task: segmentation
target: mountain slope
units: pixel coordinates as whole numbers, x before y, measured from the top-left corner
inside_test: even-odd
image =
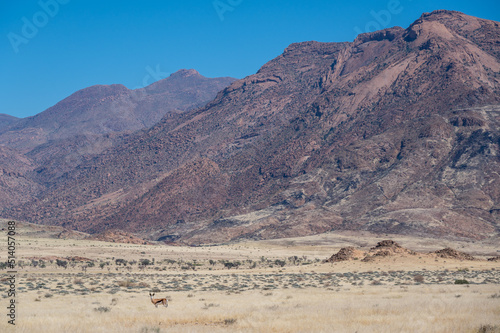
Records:
[[[98,154],[115,144],[134,131],[150,127],[157,122],[168,112],[183,112],[189,109],[200,107],[213,99],[217,92],[236,80],[231,78],[206,78],[193,69],[177,71],[165,79],[156,82],[142,89],[130,90],[122,85],[96,86],[83,89],[77,92],[36,116],[21,119],[10,125],[0,129],[0,144],[14,149],[26,155],[37,167],[30,177],[38,184],[51,186],[56,178],[73,169],[87,157]]]
[[[59,179],[55,187],[30,204],[3,213],[34,221],[61,224],[92,232],[114,227],[142,233],[154,239],[173,240],[195,243],[218,242],[241,237],[265,238],[304,235],[336,229],[391,231],[479,238],[493,235],[499,232],[499,160],[498,105],[500,101],[500,24],[449,11],[437,11],[423,16],[406,29],[397,27],[360,35],[351,43],[326,43],[308,42],[289,45],[283,54],[264,65],[256,74],[233,83],[204,108],[181,114],[171,114],[149,130],[128,139],[95,158],[84,161],[76,170]]]
[[[217,92],[235,80],[231,78],[208,78],[204,77],[194,70],[180,70],[167,78],[154,83],[142,89],[130,90],[123,85],[117,84],[107,86],[98,85],[80,90],[48,109],[34,116],[25,118],[6,128],[0,130],[0,143],[25,153],[30,151],[35,147],[50,141],[72,138],[76,135],[99,135],[117,132],[133,131],[151,126],[160,120],[166,113],[174,111],[182,111],[201,106],[215,96]]]
[[[0,207],[9,207],[33,200],[33,197],[41,191],[42,187],[31,180],[29,176],[30,172],[36,167],[33,161],[14,150],[0,145]]]
[[[6,127],[19,120],[19,118],[5,114],[0,114],[0,130],[5,127]]]

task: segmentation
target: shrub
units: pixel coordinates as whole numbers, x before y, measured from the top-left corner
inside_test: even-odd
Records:
[[[126,261],[128,260],[122,259],[116,259],[115,262],[115,264],[119,266],[119,265],[123,265],[126,266],[128,262]]]
[[[494,325],[496,326],[490,325],[481,325],[477,332],[480,333],[496,333],[500,332],[500,326]]]
[[[68,262],[64,260],[56,259],[56,265],[60,267],[62,267],[66,269],[67,267]]]
[[[286,262],[283,260],[276,259],[274,263],[276,263],[274,264],[281,267],[285,266]]]
[[[224,320],[224,324],[227,325],[231,325],[236,323],[237,321],[237,319],[235,318],[227,318],[225,319]]]
[[[105,312],[109,312],[111,309],[108,307],[101,306],[97,308],[94,308],[94,311],[102,313]]]
[[[208,303],[210,304],[205,303],[203,308],[201,309],[208,309],[212,307],[218,307],[221,305],[213,303]]]
[[[224,265],[226,268],[230,269],[234,267],[238,268],[241,264],[241,263],[237,261],[235,262],[225,262]]]
[[[158,333],[160,332],[160,328],[159,327],[157,328],[153,328],[143,327],[140,332],[141,333]]]
[[[469,282],[467,280],[463,279],[456,279],[454,283],[455,284],[469,284]]]
[[[154,264],[148,259],[141,259],[140,262],[140,264],[144,266],[150,265]]]
[[[419,275],[415,275],[414,277],[414,281],[418,283],[420,283],[424,282],[424,276],[420,274]]]

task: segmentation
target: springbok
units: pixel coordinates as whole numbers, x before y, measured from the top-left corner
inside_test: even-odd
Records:
[[[154,307],[158,307],[159,304],[161,304],[166,307],[168,307],[168,300],[166,298],[162,298],[156,299],[152,297],[156,294],[152,293],[149,293],[151,300],[151,302],[156,306]]]

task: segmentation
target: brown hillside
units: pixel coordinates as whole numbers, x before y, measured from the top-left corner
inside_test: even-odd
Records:
[[[210,243],[242,238],[265,238],[299,236],[341,229],[457,237],[476,239],[496,235],[500,229],[500,76],[500,28],[498,23],[450,11],[438,11],[422,16],[406,29],[397,27],[360,35],[352,43],[329,43],[307,42],[290,45],[281,55],[264,65],[256,74],[233,83],[204,108],[180,114],[168,114],[159,124],[92,159],[85,160],[74,170],[57,179],[55,185],[29,204],[4,211],[4,215],[57,224],[92,232],[115,228],[139,233],[152,239],[165,239],[191,243]]]
[[[8,147],[29,161],[22,169],[28,168],[33,172],[23,173],[24,179],[11,179],[0,177],[0,190],[10,194],[6,195],[3,200],[5,204],[1,208],[10,207],[26,202],[25,196],[32,198],[42,192],[45,187],[52,187],[58,178],[73,170],[86,159],[99,154],[126,139],[132,132],[152,126],[168,113],[179,113],[202,106],[215,97],[218,91],[224,88],[236,79],[230,78],[207,78],[192,70],[178,70],[167,78],[140,89],[130,90],[122,85],[97,85],[80,90],[51,107],[35,116],[19,119],[5,115],[0,115],[0,146]],[[7,158],[3,163],[11,163]]]

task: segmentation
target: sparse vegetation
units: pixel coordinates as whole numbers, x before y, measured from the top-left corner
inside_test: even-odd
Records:
[[[98,312],[103,313],[111,311],[112,310],[108,307],[101,306],[97,308],[94,308],[94,311]]]
[[[66,269],[67,268],[68,262],[64,260],[56,259],[56,264],[58,267],[62,267]]]
[[[421,274],[417,274],[419,275],[415,275],[414,278],[415,282],[419,283],[423,283],[425,279],[425,277]]]
[[[328,258],[333,251],[326,247],[303,246],[296,240],[293,245],[270,247],[269,243],[259,243],[190,248],[81,242],[71,241],[70,251],[63,240],[30,240],[34,249],[21,247],[20,257],[26,258],[24,268],[20,269],[18,282],[20,298],[33,301],[19,303],[24,317],[18,322],[20,331],[56,332],[62,326],[74,331],[89,332],[112,331],[118,329],[122,332],[146,332],[211,331],[327,331],[332,325],[342,331],[415,331],[415,323],[420,323],[417,330],[465,332],[486,331],[500,327],[500,320],[493,304],[499,297],[500,272],[493,262],[468,262],[450,259],[426,260],[426,256],[390,257],[376,256],[369,263],[358,260],[341,263],[323,263],[320,258]],[[154,292],[173,301],[167,309],[155,309],[149,301],[148,292]],[[439,326],[422,326],[422,317],[439,315]],[[77,324],[89,316],[93,317],[97,326],[92,330]],[[65,259],[84,252],[91,260],[72,261],[73,265]],[[43,249],[62,253],[57,257],[40,259]],[[454,285],[457,279],[469,281],[470,288]],[[62,269],[57,260],[67,262],[66,269]],[[146,266],[141,263],[147,257],[150,262]],[[44,329],[40,330],[42,317]]]
[[[467,280],[463,279],[456,279],[454,283],[455,284],[469,284],[469,282]]]
[[[500,333],[500,325],[481,325],[477,332],[480,333]]]
[[[227,318],[225,319],[224,320],[224,324],[227,325],[232,325],[236,323],[237,321],[237,319],[235,318]]]

